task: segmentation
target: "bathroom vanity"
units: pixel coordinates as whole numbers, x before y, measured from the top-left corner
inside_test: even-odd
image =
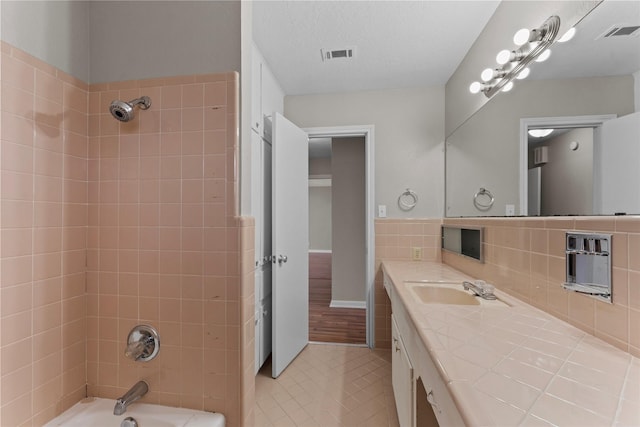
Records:
[[[383,261],[384,286],[392,305],[392,382],[401,427],[432,426],[545,424],[568,425],[635,425],[638,416],[637,403],[640,399],[640,360],[562,321],[496,289],[497,300],[468,301],[462,283],[474,279],[444,264],[427,262]]]

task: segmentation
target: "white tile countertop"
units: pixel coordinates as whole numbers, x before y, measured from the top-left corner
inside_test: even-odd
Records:
[[[416,300],[405,282],[425,280],[461,282],[472,278],[444,264],[433,262],[419,262],[383,261],[382,268],[393,284],[394,294],[398,296],[445,383],[465,423],[469,425],[506,426],[520,425],[527,426],[640,426],[640,360],[558,319],[496,289],[495,294],[511,307],[424,304]]]

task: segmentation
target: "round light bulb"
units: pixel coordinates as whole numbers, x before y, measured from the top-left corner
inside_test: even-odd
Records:
[[[514,85],[513,82],[509,81],[504,87],[503,85],[502,91],[504,92],[508,92],[512,89]]]
[[[572,39],[574,36],[576,32],[576,28],[575,27],[571,27],[559,40],[558,38],[558,42],[564,43]]]
[[[516,32],[513,38],[514,43],[519,46],[523,45],[529,41],[530,32],[528,29],[524,28]]]
[[[530,72],[530,70],[527,66],[527,68],[525,68],[518,74],[516,78],[520,80],[524,79],[529,76]]]
[[[533,137],[537,137],[539,138],[547,136],[552,133],[554,129],[530,129],[532,130],[528,130],[528,134]]]
[[[487,82],[493,80],[494,76],[494,70],[490,68],[486,68],[481,74],[481,79],[485,82]]]
[[[480,92],[483,86],[480,82],[474,82],[469,86],[469,90],[472,94],[476,94]]]
[[[496,57],[496,60],[498,64],[503,65],[509,62],[510,62],[511,55],[511,51],[505,49],[499,52]]]
[[[538,56],[535,61],[538,62],[543,62],[547,60],[550,56],[551,54],[551,50],[549,49],[547,49]]]

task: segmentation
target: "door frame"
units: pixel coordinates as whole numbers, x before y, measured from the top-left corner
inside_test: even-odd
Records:
[[[616,114],[605,114],[603,115],[567,116],[520,118],[520,153],[519,188],[520,208],[519,215],[527,215],[528,209],[528,200],[527,196],[528,188],[528,130],[532,129],[549,128],[579,128],[594,127],[594,150],[600,141],[600,128],[604,122],[616,118]]]
[[[374,149],[374,125],[356,125],[354,126],[336,126],[303,128],[310,138],[364,137],[365,149],[365,201],[366,211],[365,215],[366,233],[366,270],[365,274],[366,280],[366,343],[369,348],[375,348],[375,314],[374,310],[375,306],[375,232],[374,228],[375,210],[374,206],[375,200],[375,175],[374,166],[375,162]]]

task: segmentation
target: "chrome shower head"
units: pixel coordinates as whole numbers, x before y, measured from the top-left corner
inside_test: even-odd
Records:
[[[148,109],[151,105],[151,99],[147,96],[143,96],[128,102],[118,100],[114,100],[110,105],[109,109],[114,118],[118,120],[123,122],[127,122],[131,120],[135,117],[135,106],[139,106],[140,108],[144,110]]]

